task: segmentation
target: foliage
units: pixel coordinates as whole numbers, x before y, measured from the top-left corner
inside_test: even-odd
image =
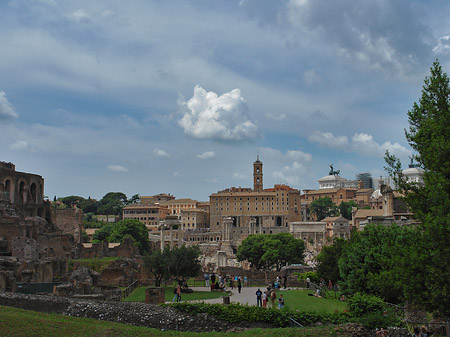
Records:
[[[358,207],[357,203],[353,200],[351,200],[347,202],[341,202],[340,206],[339,204],[339,209],[341,216],[342,216],[349,220],[352,220],[352,208],[355,207],[359,208]]]
[[[169,261],[169,274],[179,281],[183,280],[187,278],[196,276],[200,273],[202,268],[199,259],[201,252],[198,246],[193,246],[187,247],[184,245],[180,247],[171,248],[170,252]]]
[[[401,273],[399,266],[403,263],[408,260],[404,248],[412,244],[417,238],[413,229],[405,227],[377,225],[372,224],[365,227],[363,231],[354,233],[349,241],[346,245],[338,262],[340,275],[343,280],[339,283],[345,293],[352,294],[359,292],[363,292],[381,297],[387,301],[393,303],[397,303],[403,300]]]
[[[120,215],[123,207],[127,204],[127,198],[125,194],[120,192],[108,192],[98,203],[98,210],[99,214],[109,214]]]
[[[239,261],[248,260],[252,266],[258,269],[273,269],[280,270],[282,266],[288,264],[299,263],[303,263],[303,256],[305,245],[303,240],[295,239],[290,233],[280,233],[276,234],[255,234],[248,237],[241,243],[236,254]]]
[[[409,254],[411,259],[402,265],[402,276],[409,282],[404,282],[404,290],[407,297],[410,301],[423,306],[430,311],[436,310],[442,315],[450,318],[450,299],[449,292],[450,264],[444,262],[450,260],[450,212],[450,154],[450,93],[449,78],[443,71],[437,59],[431,69],[431,75],[425,78],[421,97],[408,113],[409,127],[405,134],[410,145],[416,152],[413,158],[424,171],[424,185],[409,183],[402,174],[400,161],[388,153],[385,158],[388,165],[386,168],[395,179],[400,191],[405,195],[405,200],[417,219],[422,223],[417,232],[419,237],[410,247]]]
[[[144,253],[149,251],[149,244],[148,231],[145,225],[136,219],[126,219],[118,222],[112,225],[112,231],[109,237],[107,238],[109,242],[118,242],[123,243],[126,238],[132,238],[139,250],[140,254],[144,254]]]
[[[100,229],[95,232],[92,239],[93,241],[93,243],[99,243],[105,240],[109,241],[108,240],[113,230],[113,224],[104,224]]]
[[[338,207],[335,205],[330,197],[324,197],[318,199],[311,202],[309,206],[311,213],[315,214],[316,217],[318,221],[330,216],[336,216],[339,214]]]
[[[334,238],[332,245],[327,245],[323,247],[321,252],[317,255],[316,260],[318,262],[317,269],[316,267],[318,277],[327,280],[332,280],[334,284],[335,282],[341,279],[340,275],[338,262],[347,243],[347,241],[341,238]]]
[[[171,251],[169,247],[165,247],[164,251],[158,250],[153,251],[150,255],[143,256],[144,266],[154,277],[155,279],[155,286],[160,286],[163,278],[168,279],[170,276],[169,270],[170,256]]]
[[[254,306],[250,306],[238,304],[231,304],[226,306],[217,304],[193,303],[182,302],[167,304],[181,311],[187,312],[192,314],[207,313],[214,316],[219,319],[233,323],[245,321],[250,322],[261,322],[271,324],[280,327],[285,327],[289,326],[290,318],[292,318],[304,326],[311,325],[318,322],[339,324],[350,321],[349,315],[345,313],[327,313],[292,311],[286,309],[280,310],[273,308],[265,308]]]
[[[298,279],[301,280],[306,280],[308,277],[310,280],[310,282],[317,283],[319,282],[319,277],[317,273],[318,272],[307,272],[303,273],[295,273],[298,274]]]

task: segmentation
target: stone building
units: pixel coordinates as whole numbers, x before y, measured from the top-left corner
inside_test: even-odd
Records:
[[[148,230],[153,232],[158,231],[159,223],[166,218],[166,216],[170,214],[170,210],[166,206],[162,206],[158,204],[146,203],[135,203],[127,206],[123,208],[122,213],[123,219],[136,219],[140,221],[145,224]]]
[[[290,221],[301,221],[300,191],[292,188],[286,185],[276,185],[272,188],[268,189],[263,189],[263,164],[258,158],[253,164],[253,189],[240,187],[238,188],[233,187],[210,195],[210,227],[211,231],[221,233],[222,240],[230,241],[231,247],[235,250],[241,241],[251,234],[263,233],[268,234],[275,234],[281,232],[288,232]]]

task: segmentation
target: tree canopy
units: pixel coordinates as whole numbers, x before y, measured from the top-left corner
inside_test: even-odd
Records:
[[[318,221],[330,216],[336,216],[339,214],[338,207],[335,205],[330,197],[325,197],[317,199],[311,202],[309,206],[310,207],[311,213],[315,214],[316,217]]]
[[[339,206],[339,211],[341,215],[342,216],[349,220],[352,220],[352,211],[353,207],[358,207],[357,203],[353,200],[351,200],[347,202],[341,202],[341,204]]]
[[[290,233],[280,233],[276,234],[257,234],[251,235],[241,242],[236,255],[239,261],[248,260],[251,264],[251,266],[257,269],[273,269],[280,270],[283,265],[295,263],[303,263],[303,257],[305,245],[303,240],[295,239]]]
[[[183,246],[173,248],[167,247],[162,251],[154,251],[149,255],[144,257],[144,267],[154,275],[155,279],[155,285],[160,286],[161,281],[163,278],[167,279],[172,277],[179,281],[183,280],[187,278],[197,276],[201,271],[201,265],[199,259],[201,253],[199,248],[195,246],[186,247],[184,244]]]
[[[334,282],[341,280],[339,269],[338,261],[341,256],[344,249],[348,241],[341,238],[335,238],[332,244],[324,246],[319,254],[317,255],[316,260],[318,263],[316,270],[319,278],[323,278],[325,280],[331,280]]]
[[[405,196],[405,200],[421,224],[419,228],[419,239],[415,241],[409,252],[414,258],[404,270],[404,274],[409,280],[404,286],[405,293],[409,300],[423,306],[430,311],[436,310],[441,314],[450,317],[450,290],[449,286],[450,272],[450,213],[450,94],[449,78],[436,59],[431,68],[431,74],[425,78],[421,97],[418,103],[414,103],[412,109],[408,112],[409,130],[405,130],[406,138],[411,146],[417,153],[412,157],[424,171],[424,185],[409,183],[402,174],[400,161],[388,153],[385,158],[388,165],[387,169],[394,178],[400,190]]]

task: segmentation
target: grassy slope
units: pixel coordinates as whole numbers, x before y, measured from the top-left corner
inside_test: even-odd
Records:
[[[49,337],[64,336],[68,337],[77,336],[81,337],[88,336],[110,337],[121,336],[206,336],[210,337],[236,335],[235,333],[196,333],[164,331],[142,327],[137,327],[103,321],[98,321],[93,319],[69,317],[61,315],[41,313],[8,307],[0,306],[0,336],[13,336],[18,337],[27,336],[42,336]],[[284,329],[252,329],[239,334],[241,336],[273,337],[286,336],[303,336],[307,337],[336,336],[336,333],[333,327],[319,327],[315,328],[296,329],[294,328]]]
[[[334,299],[328,298],[319,298],[312,296],[307,296],[312,291],[302,290],[288,290],[286,291],[282,291],[283,296],[285,299],[285,306],[291,310],[325,312],[333,312],[338,311],[343,312],[346,308],[346,303]]]

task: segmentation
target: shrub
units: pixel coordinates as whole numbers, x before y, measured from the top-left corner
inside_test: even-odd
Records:
[[[350,314],[355,317],[360,317],[366,314],[376,312],[384,312],[386,308],[384,301],[380,298],[376,296],[369,295],[361,293],[357,293],[348,299],[348,303],[349,309]]]
[[[311,282],[316,283],[320,282],[319,281],[319,278],[316,272],[307,272],[303,273],[296,273],[298,276],[298,280],[305,280],[309,277]]]

